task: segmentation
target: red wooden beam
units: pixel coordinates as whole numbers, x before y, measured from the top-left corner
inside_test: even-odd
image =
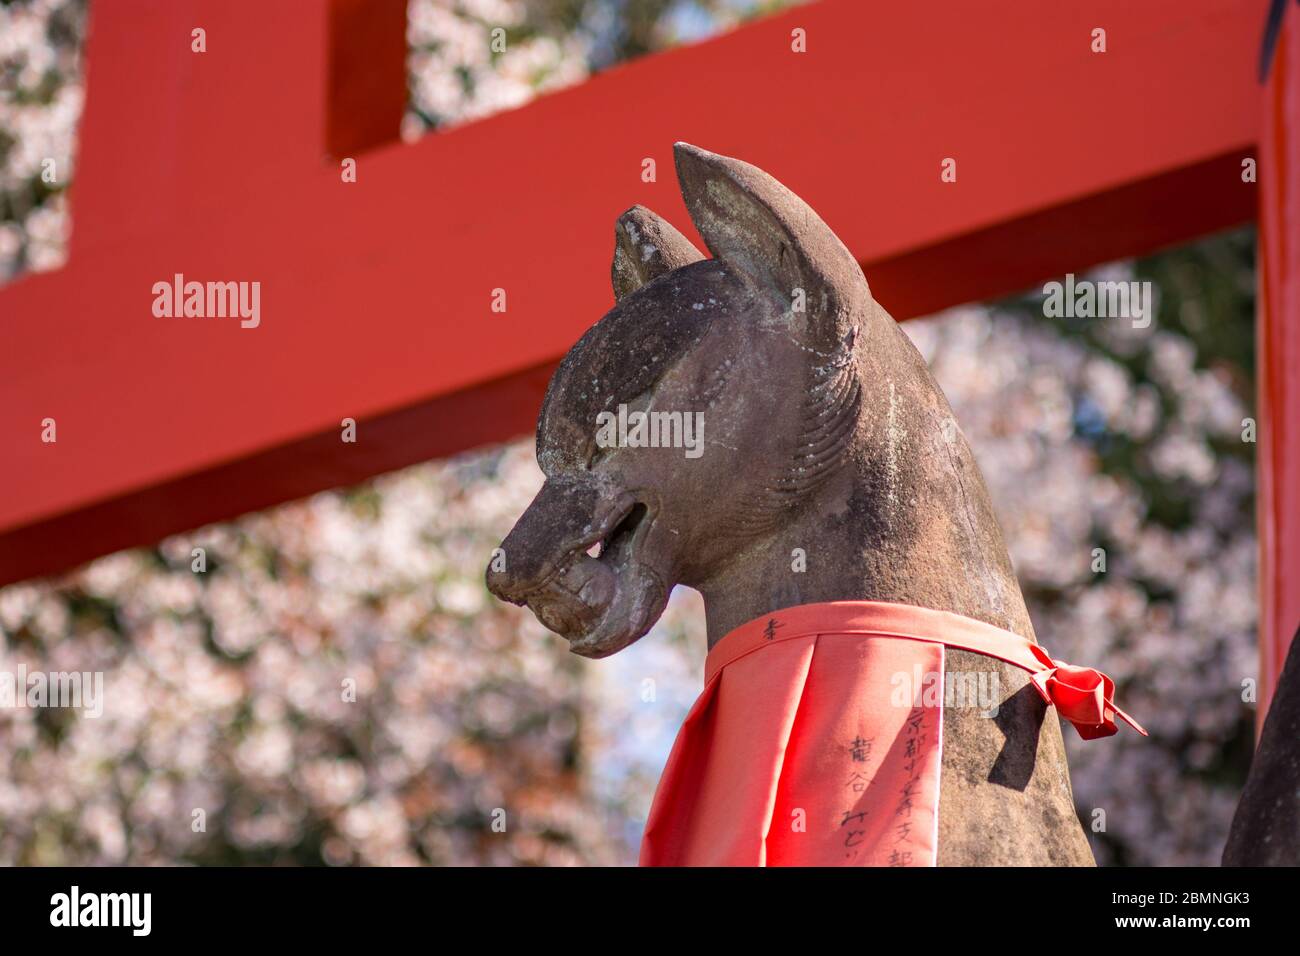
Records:
[[[517,110],[405,145],[395,142],[400,26],[396,0],[358,26],[359,4],[345,0],[125,0],[93,5],[70,262],[57,273],[28,277],[0,291],[0,583],[59,570],[98,554],[531,429],[548,368],[613,303],[607,280],[613,219],[637,201],[689,228],[671,168],[671,143],[684,139],[767,168],[819,209],[864,264],[878,298],[905,318],[1251,220],[1257,198],[1238,170],[1256,139],[1259,95],[1252,72],[1261,16],[1232,0],[1099,0],[1082,9],[1032,0],[906,4],[844,0],[799,7],[714,40],[635,62]],[[247,330],[231,319],[154,318],[152,286],[179,272],[194,281],[260,281],[261,325]],[[359,149],[357,183],[340,182],[338,152]],[[338,441],[342,418],[360,422],[356,444]],[[658,182],[641,183],[642,158],[658,160]],[[190,30],[207,30],[207,53],[190,52]],[[958,182],[940,182],[940,162],[957,159]],[[806,30],[808,53],[791,53],[792,28]],[[1108,52],[1091,53],[1091,30],[1106,29]],[[57,444],[41,442],[44,418],[57,420]],[[507,290],[507,313],[490,311],[494,288]]]

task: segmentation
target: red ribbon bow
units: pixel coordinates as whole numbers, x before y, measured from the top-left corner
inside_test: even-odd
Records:
[[[1039,646],[1031,644],[1030,649],[1044,668],[1032,674],[1032,681],[1046,703],[1056,707],[1059,713],[1072,723],[1082,739],[1088,740],[1114,735],[1117,731],[1115,716],[1119,717],[1144,736],[1148,736],[1147,731],[1113,703],[1114,683],[1111,678],[1095,669],[1070,665],[1060,661],[1055,661]]]

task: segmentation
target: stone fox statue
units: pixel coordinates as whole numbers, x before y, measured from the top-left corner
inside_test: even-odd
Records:
[[[537,428],[537,455],[546,483],[506,539],[486,582],[497,598],[527,606],[577,653],[594,659],[613,654],[647,634],[677,583],[700,590],[706,605],[709,649],[705,691],[687,719],[655,798],[642,851],[642,863],[1091,865],[1094,861],[1072,801],[1058,712],[1089,738],[1115,732],[1113,684],[1099,672],[1055,662],[1035,644],[1033,628],[979,469],[924,359],[873,295],[855,259],[816,213],[768,174],[746,163],[678,143],[675,162],[688,211],[712,259],[651,211],[635,206],[617,219],[612,275],[616,304],[566,355],[549,386]],[[598,441],[598,417],[698,413],[703,453],[690,458],[670,441]],[[953,676],[994,695],[953,701]]]

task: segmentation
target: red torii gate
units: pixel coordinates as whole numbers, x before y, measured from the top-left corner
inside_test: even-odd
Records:
[[[0,584],[52,572],[120,548],[531,430],[544,387],[559,356],[610,304],[607,276],[613,218],[638,201],[687,226],[673,176],[642,183],[642,158],[671,169],[671,143],[685,139],[770,169],[822,212],[862,263],[877,296],[901,319],[1004,292],[1252,220],[1262,208],[1259,498],[1264,706],[1300,611],[1300,586],[1282,587],[1300,568],[1300,425],[1297,236],[1300,16],[1290,15],[1266,98],[1254,78],[1263,8],[1233,0],[1096,0],[1083,10],[1031,0],[897,4],[827,0],[766,19],[714,40],[639,60],[516,110],[404,145],[396,139],[405,98],[405,0],[124,0],[92,6],[70,256],[65,268],[0,289]],[[152,286],[179,272],[191,279],[261,281],[262,324],[154,318]],[[1259,157],[1261,185],[1242,182],[1243,158]],[[357,158],[358,182],[341,182],[339,158]],[[355,445],[338,440],[343,417],[360,422]],[[958,183],[940,182],[941,160],[957,159]],[[508,290],[508,313],[489,310],[494,288]],[[207,53],[190,52],[193,28],[206,29]],[[41,442],[43,419],[56,419],[58,443]],[[807,31],[807,53],[790,51],[794,27]],[[1108,52],[1092,53],[1091,31],[1106,29]]]

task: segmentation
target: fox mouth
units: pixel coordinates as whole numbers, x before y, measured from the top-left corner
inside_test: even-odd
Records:
[[[636,534],[648,513],[647,507],[629,496],[623,496],[627,499],[621,501],[595,522],[592,530],[575,541],[551,562],[551,568],[544,578],[514,599],[514,603],[523,604],[557,586],[565,590],[564,583],[570,571],[585,558],[612,564],[629,557],[641,539]]]
[[[664,575],[672,569],[656,567],[670,558],[656,549],[654,536],[660,507],[654,492],[636,492],[584,475],[550,477],[500,547],[501,566],[490,565],[485,576],[488,589],[501,600],[528,607],[545,627],[569,641],[572,652],[592,658],[608,656],[645,635],[664,608],[669,590]]]
[[[654,523],[649,505],[626,495],[590,532],[570,547],[547,580],[524,596],[523,601],[546,627],[569,641],[571,652],[594,658],[607,656],[645,635],[666,602],[666,590],[658,573],[642,559],[643,543]]]
[[[641,502],[635,501],[620,514],[606,523],[607,528],[594,543],[583,549],[590,556],[598,560],[615,563],[632,556],[644,535],[641,526],[649,527],[647,506]]]

